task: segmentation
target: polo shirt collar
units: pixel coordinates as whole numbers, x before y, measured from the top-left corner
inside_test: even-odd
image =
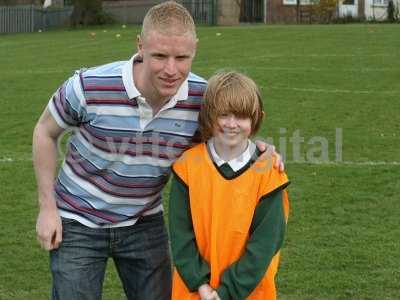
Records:
[[[135,55],[131,57],[131,59],[124,64],[122,68],[122,75],[123,83],[129,99],[133,99],[141,95],[140,93],[137,89],[134,83],[133,76],[133,68],[134,60],[137,55],[136,53]]]
[[[141,95],[141,94],[136,87],[134,81],[133,73],[134,61],[138,58],[138,54],[136,54],[131,57],[131,59],[124,64],[122,68],[122,75],[123,83],[129,99],[133,99]],[[169,103],[174,104],[178,101],[182,101],[188,99],[188,77],[179,88],[176,94],[170,99]]]
[[[250,140],[248,140],[248,145],[244,152],[237,157],[231,160],[227,161],[223,160],[217,153],[214,145],[213,138],[211,138],[207,143],[209,147],[210,151],[212,157],[211,157],[215,164],[219,167],[224,164],[227,163],[232,169],[235,172],[239,171],[242,168],[251,160],[253,154],[256,149],[256,145]]]

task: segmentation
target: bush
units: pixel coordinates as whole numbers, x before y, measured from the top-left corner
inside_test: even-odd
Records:
[[[338,17],[335,19],[334,19],[332,23],[339,24],[357,23],[361,23],[366,22],[365,18],[363,17],[354,17],[353,15],[349,14],[342,17]]]
[[[331,23],[333,20],[336,13],[337,9],[338,0],[311,0],[312,5],[311,5],[310,9],[314,19],[315,19],[320,23]]]
[[[109,24],[114,22],[113,18],[105,13],[102,9],[102,0],[76,0],[72,2],[74,7],[71,17],[71,25],[74,26],[85,25],[83,26],[90,25],[98,25]]]

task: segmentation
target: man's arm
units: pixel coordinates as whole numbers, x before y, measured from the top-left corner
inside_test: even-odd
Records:
[[[59,215],[54,197],[54,180],[57,164],[57,139],[64,130],[56,122],[47,108],[46,108],[35,127],[33,134],[33,163],[37,181],[39,202],[39,212],[37,220],[36,229],[38,241],[45,250],[57,249],[62,240],[62,230],[61,219]]]

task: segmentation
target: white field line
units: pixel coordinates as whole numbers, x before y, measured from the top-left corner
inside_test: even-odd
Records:
[[[400,90],[385,91],[365,90],[354,90],[338,89],[334,89],[312,88],[303,88],[293,87],[271,86],[262,86],[262,87],[267,89],[288,90],[300,92],[304,92],[323,93],[336,93],[357,94],[400,94]]]
[[[11,74],[45,74],[64,73],[69,73],[73,74],[73,73],[75,69],[72,68],[68,70],[56,69],[45,69],[41,70],[35,69],[17,70],[12,70],[6,73]]]
[[[286,58],[284,59],[295,58],[319,58],[323,59],[331,57],[336,58],[347,58],[345,57],[351,58],[355,57],[357,58],[370,57],[374,57],[378,58],[382,57],[393,58],[398,58],[399,55],[391,53],[364,54],[360,53],[348,54],[333,54],[335,53],[329,54],[330,53],[324,54],[313,54],[270,54],[260,55],[248,56],[244,59],[253,61],[255,60],[261,62],[265,59]],[[229,58],[223,58],[213,59],[207,58],[209,59],[198,59],[194,61],[201,66],[202,64],[219,63],[231,62]]]
[[[246,59],[249,60],[255,60],[259,61],[264,59],[285,58],[285,59],[290,58],[308,58],[306,57],[315,58],[325,58],[332,57],[336,58],[347,57],[351,58],[356,57],[358,58],[363,57],[399,57],[399,55],[387,53],[375,54],[365,54],[358,53],[360,54],[269,54],[261,55],[247,56]],[[219,58],[212,62],[212,59],[208,58],[209,59],[197,60],[196,59],[196,63],[215,62],[221,62],[230,61],[230,58]]]
[[[16,157],[18,158],[12,157],[1,157],[0,159],[0,163],[8,163],[23,162],[32,161],[32,158],[26,157]]]
[[[309,53],[307,54],[273,54],[257,55],[248,57],[247,59],[256,60],[258,60],[264,58],[277,58],[282,57],[287,58],[296,57],[294,58],[308,57],[317,58],[336,57],[396,57],[400,56],[392,53],[387,53],[365,54],[360,53],[348,54],[340,54],[330,53],[322,54],[318,53],[312,54],[314,53]]]
[[[355,166],[400,166],[400,161],[285,161],[285,164],[290,165],[288,164],[311,165],[325,165],[340,166],[344,165]],[[15,158],[9,157],[0,157],[0,163],[6,164],[7,163],[23,162],[32,161],[32,158],[24,157]]]
[[[333,68],[328,68],[306,67],[284,67],[262,66],[252,66],[250,67],[246,67],[243,69],[249,70],[254,69],[261,70],[282,71],[298,71],[305,72],[309,71],[318,72],[331,72]],[[338,69],[334,69],[335,71],[344,72],[356,72],[360,73],[375,72],[385,72],[392,71],[394,72],[398,70],[394,68],[342,68],[344,69],[340,68]]]
[[[359,166],[400,166],[400,161],[324,161],[306,162],[286,161],[285,164],[297,164],[324,165],[329,165],[338,166],[342,165]]]
[[[306,72],[324,72],[331,71],[331,69],[327,69],[311,67],[298,68],[286,67],[277,67],[259,66],[255,66],[248,69],[253,69],[275,71],[283,71]],[[72,68],[67,70],[57,69],[44,69],[42,70],[38,69],[12,70],[8,71],[8,74],[43,74],[64,73],[68,73],[68,72],[72,73],[76,69],[80,68]],[[340,69],[339,72],[355,72],[359,73],[376,72],[386,72],[395,71],[395,69],[389,68],[348,68],[344,69]]]

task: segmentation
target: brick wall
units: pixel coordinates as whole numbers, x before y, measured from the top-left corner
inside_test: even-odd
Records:
[[[40,1],[38,0],[0,0],[0,6],[6,6],[11,5],[9,6],[20,5],[27,5],[36,4],[40,4]]]
[[[268,0],[267,3],[267,23],[296,23],[297,18],[296,5],[285,5],[283,4],[283,0]]]

